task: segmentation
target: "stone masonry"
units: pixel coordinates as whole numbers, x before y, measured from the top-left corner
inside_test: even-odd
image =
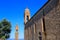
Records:
[[[25,25],[24,32],[24,39],[27,40],[60,40],[60,0],[48,0],[48,1],[43,7],[39,9],[33,17],[29,20],[28,21]]]

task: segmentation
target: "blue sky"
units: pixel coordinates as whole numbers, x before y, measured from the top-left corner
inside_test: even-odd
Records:
[[[13,38],[14,40],[15,36],[15,27],[17,23],[19,27],[19,39],[23,39],[24,37],[24,11],[27,6],[30,10],[31,18],[44,4],[49,0],[0,0],[0,21],[5,18],[9,21],[10,21],[12,26],[11,29],[10,38]]]

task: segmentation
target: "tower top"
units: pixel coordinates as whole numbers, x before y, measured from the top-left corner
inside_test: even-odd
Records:
[[[29,19],[30,21],[30,12],[28,8],[26,8],[24,14],[24,24],[26,24]]]
[[[24,10],[29,10],[28,7]]]
[[[16,32],[18,29],[18,25],[16,25]]]
[[[28,6],[25,10],[25,12],[30,12],[28,8]]]

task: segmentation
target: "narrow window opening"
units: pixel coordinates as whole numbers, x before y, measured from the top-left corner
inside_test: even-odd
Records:
[[[45,22],[44,15],[45,17],[44,11],[43,9],[43,22],[44,32],[46,31],[45,26]]]
[[[29,19],[29,16],[27,16],[26,21],[30,20]]]

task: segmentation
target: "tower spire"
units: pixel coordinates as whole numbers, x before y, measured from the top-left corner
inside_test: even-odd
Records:
[[[15,40],[18,40],[18,25],[16,25],[15,31],[16,29],[15,34]]]

